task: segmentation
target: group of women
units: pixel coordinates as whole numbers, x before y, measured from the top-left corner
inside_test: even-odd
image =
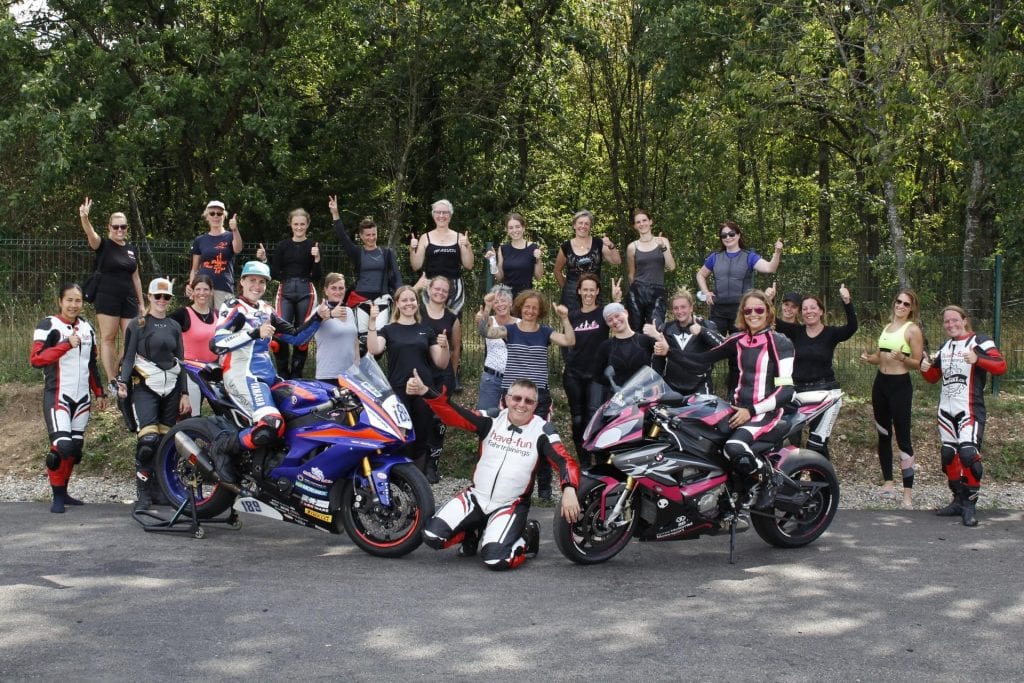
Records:
[[[291,234],[270,252],[261,244],[243,270],[236,295],[233,263],[244,247],[236,214],[229,219],[223,202],[210,200],[203,214],[209,229],[193,241],[191,270],[184,290],[191,303],[170,313],[173,283],[162,277],[149,282],[144,307],[136,251],[127,240],[128,219],[121,213],[111,214],[105,238],[92,229],[88,197],[79,209],[83,231],[95,253],[100,283],[94,295],[100,338],[81,316],[83,292],[75,284],[60,291],[60,313],[39,323],[31,363],[45,370],[44,408],[51,444],[48,459],[55,513],[79,502],[66,492],[73,464],[79,460],[91,396],[104,400],[96,364],[97,349],[113,393],[131,406],[128,412],[139,437],[136,458],[141,509],[151,504],[153,459],[160,438],[181,414],[199,412],[201,396],[181,368],[223,359],[226,389],[252,418],[253,426],[217,445],[224,457],[274,441],[285,427],[268,390],[277,377],[302,377],[308,342],[315,336],[318,348],[315,378],[330,381],[365,353],[386,354],[389,380],[412,416],[417,437],[409,454],[435,483],[445,430],[421,397],[405,395],[405,382],[414,371],[450,392],[458,390],[466,273],[475,262],[468,234],[452,230],[452,203],[442,199],[431,206],[433,229],[409,241],[411,268],[422,273],[415,286],[404,285],[394,250],[378,245],[376,224],[367,217],[358,227],[360,246],[346,233],[335,196],[328,199],[334,230],[357,276],[349,289],[342,274],[327,274],[321,304],[315,285],[322,273],[319,243],[309,238],[310,214],[298,208],[289,215]],[[505,221],[509,241],[485,253],[496,282],[474,318],[474,331],[485,339],[486,355],[480,379],[478,410],[498,410],[502,395],[516,379],[529,378],[539,387],[538,415],[551,416],[548,346],[560,346],[564,355],[563,380],[578,458],[589,465],[592,457],[581,444],[584,426],[614,383],[622,383],[641,366],[653,365],[679,393],[711,392],[711,364],[726,358],[730,364],[728,393],[735,407],[726,454],[744,480],[756,508],[766,469],[750,448],[754,441],[774,436],[796,393],[838,387],[833,366],[834,349],[857,332],[857,318],[846,285],[839,288],[846,324],[829,327],[821,298],[786,294],[800,318],[776,321],[772,290],[753,290],[753,273],[775,273],[781,261],[782,240],[767,260],[745,246],[740,227],[730,220],[720,226],[720,245],[697,271],[698,297],[687,288],[666,296],[665,275],[676,267],[670,242],[654,235],[650,213],[638,209],[632,219],[638,237],[625,248],[628,291],[623,302],[621,280],[611,279],[611,304],[602,302],[602,263],[622,264],[622,254],[610,238],[593,236],[594,215],[584,210],[573,216],[573,236],[559,247],[553,273],[559,284],[558,330],[547,325],[549,303],[532,283],[544,273],[543,251],[526,237],[526,219],[514,213]],[[875,347],[860,358],[879,367],[872,394],[884,496],[894,498],[892,438],[897,438],[905,508],[913,505],[914,456],[910,439],[911,371],[920,369],[927,380],[944,382],[939,411],[943,466],[955,499],[938,513],[962,516],[964,525],[976,525],[975,504],[982,475],[983,389],[986,375],[1004,372],[1006,366],[990,338],[971,332],[966,312],[952,305],[943,311],[943,324],[949,338],[935,356],[926,356],[915,293],[904,289],[896,297],[892,317]],[[838,414],[838,405],[810,425],[807,447],[829,456],[828,439]],[[281,282],[274,307],[261,299],[272,277]],[[538,472],[539,496],[551,497],[551,472]],[[711,306],[707,320],[695,314],[697,297]],[[126,352],[118,359],[115,337],[123,330]],[[222,475],[230,477],[230,460],[219,459]]]

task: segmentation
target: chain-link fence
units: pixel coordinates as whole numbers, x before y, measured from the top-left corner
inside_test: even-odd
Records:
[[[788,291],[819,295],[826,303],[830,324],[842,323],[842,312],[837,288],[844,283],[851,289],[861,328],[854,338],[840,346],[836,354],[837,375],[847,392],[867,397],[875,368],[858,363],[857,358],[863,350],[872,347],[891,311],[897,280],[892,262],[883,258],[867,261],[857,254],[827,258],[817,254],[786,254],[775,276],[758,276],[755,285],[763,288],[775,282],[779,299]],[[0,381],[29,380],[35,378],[27,363],[27,350],[35,324],[44,316],[55,312],[57,287],[67,282],[82,282],[94,268],[94,256],[84,240],[0,239],[0,287],[8,293],[0,307],[0,318],[7,333],[0,336]],[[968,302],[963,300],[963,263],[959,257],[915,255],[908,260],[907,271],[922,302],[922,326],[933,350],[945,339],[938,313],[948,303],[966,304],[977,331],[991,334],[998,322],[1001,326],[1000,346],[1011,368],[1003,386],[1013,387],[1021,380],[1024,357],[1024,316],[1019,304],[1024,298],[1024,283],[1003,284],[1002,306],[997,310],[996,284],[1000,275],[995,257],[974,263],[969,271]],[[189,241],[147,241],[136,244],[140,252],[140,267],[143,283],[158,275],[176,279],[175,290],[181,295],[191,262]],[[490,281],[480,244],[473,276],[465,278],[466,296],[463,365],[465,376],[475,379],[482,364],[482,342],[472,329],[472,318]],[[690,254],[684,245],[674,247],[679,267],[666,277],[669,290],[685,285],[694,288],[694,275],[705,255]],[[351,275],[352,269],[336,244],[321,241],[323,272],[338,271]],[[538,286],[553,300],[557,299],[556,283],[550,272],[555,253],[545,260],[549,270]],[[412,282],[406,245],[396,245],[405,281]],[[558,385],[561,372],[561,354],[551,352],[552,384]],[[256,243],[248,243],[238,262],[255,257]],[[609,291],[610,276],[620,277],[618,267],[605,273],[605,291]]]

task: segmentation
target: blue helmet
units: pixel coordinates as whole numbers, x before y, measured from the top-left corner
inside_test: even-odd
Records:
[[[245,263],[241,272],[241,278],[251,275],[265,278],[269,282],[271,278],[270,270],[267,264],[259,261],[249,261]]]

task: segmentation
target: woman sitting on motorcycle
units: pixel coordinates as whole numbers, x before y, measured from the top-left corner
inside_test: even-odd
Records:
[[[240,296],[225,303],[220,312],[218,325],[211,342],[211,349],[218,353],[223,371],[224,387],[238,407],[251,419],[252,425],[229,437],[219,438],[214,451],[230,456],[239,455],[243,449],[250,450],[271,444],[283,435],[285,423],[272,398],[271,386],[277,379],[274,358],[270,351],[270,340],[275,337],[287,343],[298,346],[306,343],[318,329],[321,319],[326,319],[332,314],[326,303],[321,303],[315,316],[298,328],[278,316],[273,306],[261,299],[271,278],[269,266],[258,261],[249,261],[244,265],[240,280]],[[230,480],[230,473],[221,472],[221,476]]]
[[[756,441],[769,441],[781,439],[786,428],[784,414],[794,395],[793,376],[794,348],[789,339],[771,329],[776,315],[769,297],[761,290],[749,290],[741,299],[735,322],[738,332],[713,349],[704,353],[694,353],[683,359],[685,363],[697,366],[735,356],[741,373],[732,400],[734,411],[728,424],[734,431],[723,448],[734,473],[743,479],[739,483],[740,492],[752,493],[759,483],[757,500],[751,501],[751,507],[758,508],[770,504],[773,483],[767,476],[770,472],[769,466],[754,454],[751,446]]]

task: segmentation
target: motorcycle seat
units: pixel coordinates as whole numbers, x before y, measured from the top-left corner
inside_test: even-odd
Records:
[[[199,372],[199,374],[207,384],[214,383],[219,383],[223,381],[223,370],[219,364],[215,362],[211,362],[206,364]]]

